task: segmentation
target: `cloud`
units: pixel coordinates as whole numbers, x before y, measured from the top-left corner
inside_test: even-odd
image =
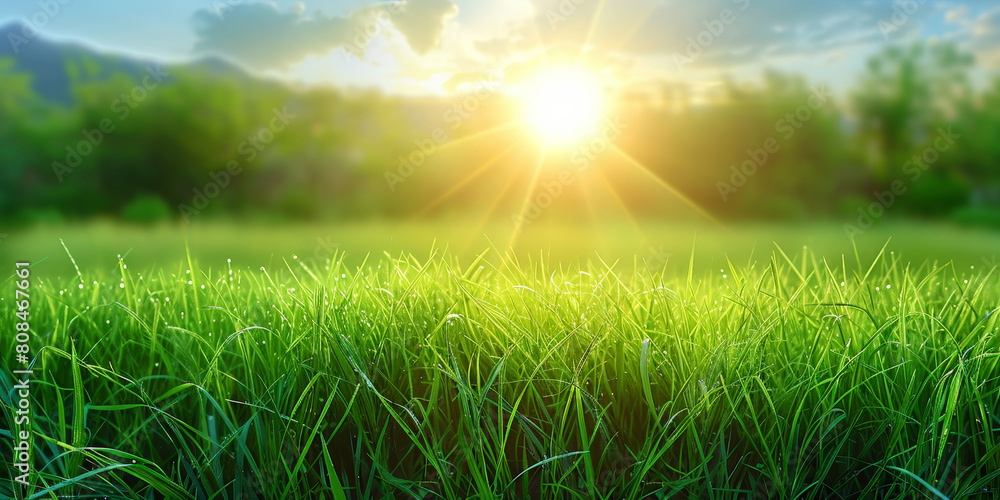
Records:
[[[353,11],[345,17],[307,16],[305,3],[297,2],[287,11],[282,11],[272,2],[243,3],[216,9],[200,9],[194,15],[193,23],[197,40],[194,47],[195,53],[214,53],[229,57],[254,69],[285,69],[310,56],[324,54],[340,46],[350,53],[361,56],[371,39],[387,29],[393,29],[404,37],[412,51],[422,55],[439,46],[442,33],[448,20],[457,14],[458,8],[448,0],[403,0],[395,2],[381,2]]]
[[[497,83],[497,77],[491,73],[483,71],[462,71],[453,73],[442,85],[442,89],[448,92],[455,92],[463,89],[474,88],[480,86],[486,86]]]
[[[501,38],[478,41],[477,48],[488,58],[522,49],[526,38],[532,40],[536,49],[561,43],[584,44],[607,51],[640,56],[662,56],[685,55],[692,40],[709,41],[701,46],[694,64],[707,66],[727,64],[758,64],[779,56],[822,56],[834,51],[864,45],[906,40],[922,30],[927,20],[943,13],[938,3],[913,1],[915,8],[902,17],[897,12],[901,7],[895,3],[870,0],[825,0],[821,2],[789,2],[785,0],[617,0],[613,8],[609,3],[602,9],[600,0],[533,0],[536,16],[513,29],[508,44]],[[892,32],[885,37],[879,21],[891,22]]]
[[[1000,7],[981,13],[972,25],[972,29],[968,47],[975,53],[979,63],[992,69],[1000,68]]]
[[[441,37],[447,22],[458,14],[458,7],[449,0],[411,0],[396,3],[397,12],[391,16],[392,22],[396,29],[405,36],[412,50],[419,54],[424,54],[440,45]]]
[[[576,47],[569,45],[562,45],[549,48],[530,57],[512,62],[503,69],[503,79],[505,83],[515,84],[527,81],[546,69],[554,67],[579,66],[608,78],[615,78],[625,71],[627,64],[618,58],[605,52],[591,50],[582,52]]]
[[[482,56],[494,61],[515,58],[524,54],[554,47],[574,46],[579,47],[596,47],[602,50],[613,50],[623,44],[664,0],[617,0],[613,2],[602,0],[530,0],[534,16],[511,23],[506,33],[496,37],[477,40],[475,46]]]
[[[230,57],[251,67],[270,68],[284,66],[313,54],[348,44],[352,34],[352,24],[348,19],[319,17],[312,19],[304,17],[302,9],[295,8],[287,12],[280,12],[276,5],[269,3],[246,3],[224,8],[220,10],[198,10],[194,16],[194,28],[198,39],[193,50],[198,53],[216,53]]]
[[[538,43],[522,36],[516,35],[513,33],[499,37],[474,41],[473,46],[477,52],[491,62],[497,62],[506,60],[518,54],[531,51],[538,48]]]
[[[968,10],[968,6],[962,5],[950,10],[946,14],[946,20],[949,22],[956,22],[961,20],[966,17]]]
[[[1000,6],[991,6],[971,16],[968,8],[958,8],[948,11],[945,18],[947,22],[958,27],[956,32],[949,34],[948,39],[958,44],[961,49],[973,53],[979,66],[988,69],[1000,69]]]
[[[658,9],[636,34],[625,49],[640,52],[661,52],[684,55],[702,49],[694,61],[695,65],[754,64],[785,56],[818,57],[840,49],[905,41],[921,31],[926,20],[939,12],[935,4],[913,2],[908,11],[903,11],[900,3],[846,0],[829,0],[821,2],[797,2],[793,5],[781,0],[713,0],[705,2],[672,2]],[[692,41],[709,41],[691,51]],[[730,22],[717,28],[727,17]]]

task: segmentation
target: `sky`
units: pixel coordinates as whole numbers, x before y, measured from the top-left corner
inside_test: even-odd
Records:
[[[356,0],[269,1],[237,0],[5,0],[0,7],[0,23],[15,20],[31,23],[47,36],[82,41],[104,50],[177,61],[212,55],[227,57],[253,72],[309,85],[333,85],[346,88],[373,87],[399,94],[439,94],[462,89],[471,82],[516,80],[540,65],[583,55],[587,64],[618,85],[639,87],[681,81],[695,88],[711,88],[727,77],[739,80],[758,78],[765,70],[793,72],[840,90],[848,90],[868,58],[890,44],[949,41],[976,55],[978,71],[991,74],[1000,68],[1000,4],[994,0],[941,1],[829,0],[407,0],[384,2]]]

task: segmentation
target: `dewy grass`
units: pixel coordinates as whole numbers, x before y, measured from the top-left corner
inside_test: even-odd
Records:
[[[524,498],[992,498],[1000,486],[1000,347],[997,270],[900,263],[887,251],[871,264],[827,263],[807,251],[793,256],[777,250],[769,261],[726,268],[707,277],[611,266],[597,261],[566,267],[486,256],[464,267],[444,256],[387,258],[349,269],[338,258],[315,268],[290,258],[283,268],[241,268],[234,263],[193,262],[136,273],[123,260],[114,272],[92,272],[58,282],[36,273],[33,298],[35,446],[32,498]],[[0,372],[6,429],[12,429],[13,375],[6,365]],[[23,498],[3,480],[0,495]],[[13,316],[12,299],[0,304],[4,317]]]

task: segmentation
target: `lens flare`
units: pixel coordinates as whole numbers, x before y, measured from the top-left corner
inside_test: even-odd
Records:
[[[527,86],[524,102],[527,121],[539,136],[550,144],[565,144],[577,141],[596,132],[603,112],[603,92],[599,81],[593,74],[582,68],[556,68],[544,72]]]

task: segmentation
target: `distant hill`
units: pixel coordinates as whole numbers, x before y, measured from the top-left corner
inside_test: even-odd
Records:
[[[33,78],[32,86],[37,93],[47,100],[68,105],[72,104],[71,81],[68,68],[71,64],[87,71],[95,71],[94,78],[105,78],[115,73],[122,73],[135,77],[140,77],[145,74],[147,65],[163,64],[154,59],[144,59],[101,51],[81,43],[56,41],[41,34],[27,38],[24,23],[13,22],[0,26],[0,59],[13,58],[16,70],[31,74]],[[217,57],[207,57],[190,63],[183,64],[184,67],[201,69],[210,73],[233,75],[250,78],[239,66]],[[177,67],[176,63],[163,65],[167,67]]]

